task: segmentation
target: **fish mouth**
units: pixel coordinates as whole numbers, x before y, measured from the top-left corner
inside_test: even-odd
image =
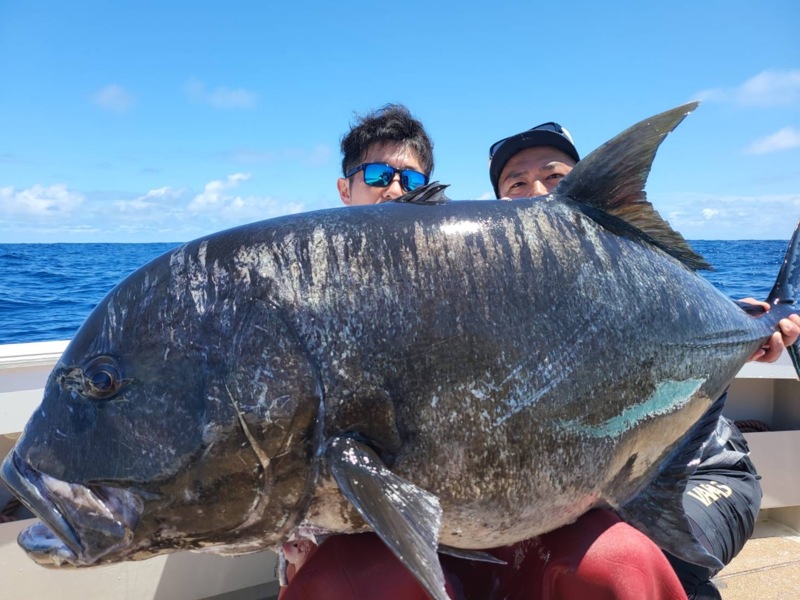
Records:
[[[23,530],[18,537],[18,543],[35,562],[45,567],[85,567],[99,564],[111,555],[120,556],[132,545],[134,533],[145,504],[136,494],[120,488],[98,485],[89,486],[62,481],[40,472],[24,461],[16,451],[12,451],[3,462],[0,475],[9,488],[41,521]]]

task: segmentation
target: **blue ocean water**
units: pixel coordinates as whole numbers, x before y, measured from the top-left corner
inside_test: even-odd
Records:
[[[95,305],[123,278],[150,260],[175,247],[175,243],[154,244],[0,244],[0,344],[70,339]],[[767,296],[777,275],[787,245],[786,241],[695,241],[691,243],[717,270],[702,274],[722,292],[735,299],[751,296],[762,300]]]
[[[70,339],[96,304],[122,279],[150,260],[166,252],[179,244],[160,243],[156,244],[0,244],[0,344]]]

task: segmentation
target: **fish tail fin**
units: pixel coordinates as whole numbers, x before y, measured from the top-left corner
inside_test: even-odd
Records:
[[[794,314],[800,314],[797,303],[800,286],[800,223],[798,223],[789,244],[780,270],[775,283],[767,299],[767,303],[771,306],[770,313],[776,321]],[[800,379],[800,339],[792,345],[787,348],[796,373]]]
[[[687,241],[664,220],[647,199],[645,185],[657,150],[666,137],[685,117],[697,107],[698,102],[691,102],[641,121],[602,145],[576,164],[572,171],[559,182],[557,193],[572,198],[585,214],[615,234],[639,240],[659,248],[693,270],[704,269],[712,270],[710,264],[691,248]]]
[[[665,551],[685,561],[717,571],[723,567],[722,563],[705,549],[694,534],[683,507],[683,496],[688,479],[695,470],[700,459],[702,446],[715,429],[725,403],[726,393],[709,407],[703,416],[686,435],[683,440],[669,455],[655,480],[648,485],[631,501],[616,509],[622,520],[638,529]]]

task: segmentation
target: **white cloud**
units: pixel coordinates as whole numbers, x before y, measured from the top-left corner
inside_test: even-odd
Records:
[[[156,203],[152,202],[147,202],[142,197],[135,199],[126,201],[120,200],[114,202],[113,205],[121,212],[132,212],[140,216],[142,211],[148,210],[156,206]]]
[[[786,127],[766,137],[755,141],[744,151],[747,154],[764,154],[782,151],[800,147],[800,130],[790,127]]]
[[[51,217],[63,215],[71,213],[84,202],[85,198],[81,193],[68,190],[66,186],[62,184],[53,185],[46,187],[38,184],[28,189],[16,190],[13,186],[0,188],[0,214],[15,215],[27,215]]]
[[[174,204],[165,201],[173,201],[180,198],[186,191],[182,189],[165,186],[149,191],[143,195],[127,200],[114,200],[113,205],[122,212],[130,212],[134,213],[134,218],[142,220],[149,220],[149,214],[144,212],[154,209],[153,214],[163,218],[166,216],[166,212],[175,208]],[[126,215],[126,219],[131,217]]]
[[[111,84],[95,92],[90,98],[93,103],[106,110],[117,112],[124,112],[130,109],[135,103],[135,99],[133,95],[120,86],[115,84]]]
[[[734,88],[715,88],[702,91],[697,94],[698,99],[710,101],[731,102],[743,106],[765,107],[784,106],[795,106],[800,104],[800,69],[790,69],[786,70],[767,70],[762,72]]]
[[[752,106],[762,106],[795,105],[800,99],[800,69],[783,71],[765,71],[747,81],[738,89],[737,100],[740,104]]]
[[[183,193],[183,189],[177,189],[167,186],[162,187],[154,190],[149,191],[145,194],[144,198],[177,198]]]
[[[267,196],[240,193],[240,188],[251,176],[245,173],[235,173],[221,179],[209,181],[198,195],[184,188],[168,186],[155,188],[137,196],[121,192],[97,191],[80,193],[61,185],[46,186],[38,185],[22,190],[11,187],[0,188],[0,239],[7,241],[117,241],[182,241],[197,238],[229,227],[307,210],[303,203]]]
[[[250,222],[303,211],[306,207],[300,202],[286,202],[273,197],[249,196],[242,196],[231,191],[250,178],[249,174],[237,173],[229,176],[224,180],[215,180],[206,184],[203,192],[195,196],[186,208],[189,213],[202,216],[209,221],[227,225]]]
[[[796,219],[800,212],[800,194],[719,196],[718,195],[694,194],[667,194],[651,200],[674,229],[688,239],[789,239],[796,223]]]
[[[227,194],[225,192],[236,187],[242,182],[250,178],[250,174],[238,173],[228,176],[227,180],[223,181],[219,180],[215,180],[206,184],[202,193],[197,195],[188,206],[188,210],[196,212],[203,211],[211,209],[216,210],[227,205],[233,206],[237,204],[238,197]]]
[[[195,215],[207,222],[228,226],[257,221],[274,217],[301,212],[307,209],[302,202],[287,201],[269,196],[242,195],[231,192],[234,188],[249,178],[249,174],[235,174],[230,176],[224,181],[218,180],[207,183],[203,192],[194,197],[187,207],[187,213]]]
[[[216,108],[227,109],[248,109],[253,108],[257,105],[259,98],[257,93],[242,88],[232,89],[221,87],[209,91],[203,82],[196,79],[191,79],[185,86],[186,92],[190,98],[210,105]]]

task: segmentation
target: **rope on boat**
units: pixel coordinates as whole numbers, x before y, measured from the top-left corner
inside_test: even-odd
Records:
[[[5,523],[10,522],[18,520],[13,514],[17,509],[21,507],[21,504],[19,500],[13,497],[8,500],[9,501],[5,505],[0,512],[0,523]]]
[[[768,432],[772,430],[765,422],[758,420],[736,420],[735,424],[742,433],[763,432]]]

